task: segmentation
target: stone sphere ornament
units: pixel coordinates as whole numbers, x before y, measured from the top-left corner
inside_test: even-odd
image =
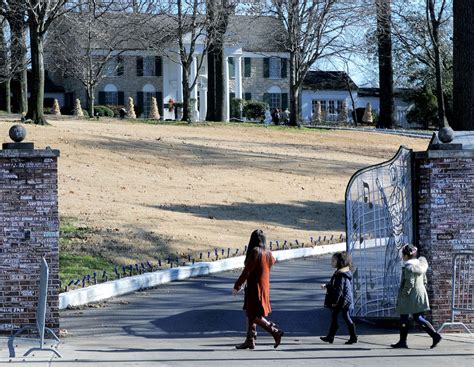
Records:
[[[18,125],[14,125],[10,128],[9,133],[10,138],[15,142],[18,143],[24,140],[26,136],[26,129],[21,125],[20,125],[16,124]]]
[[[444,126],[446,127],[443,127],[439,130],[438,135],[439,139],[444,143],[448,143],[452,141],[454,139],[455,135],[455,134],[452,128],[448,126]]]

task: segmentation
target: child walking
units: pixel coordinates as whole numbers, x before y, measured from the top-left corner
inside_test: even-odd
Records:
[[[426,274],[428,267],[428,263],[425,257],[421,257],[417,258],[417,247],[407,244],[402,247],[402,256],[403,260],[401,280],[397,302],[396,312],[400,314],[400,338],[398,342],[390,345],[393,348],[408,348],[407,341],[409,314],[413,314],[413,319],[422,327],[424,331],[430,335],[432,339],[432,343],[431,348],[435,348],[442,338],[440,334],[436,332],[432,325],[424,318],[423,312],[430,309],[427,291],[425,286],[426,282]]]
[[[352,277],[353,278],[351,270],[352,264],[351,257],[346,251],[335,253],[332,257],[331,263],[332,267],[337,269],[334,273],[329,283],[320,285],[322,289],[326,289],[325,307],[332,309],[331,322],[328,334],[324,337],[319,337],[323,341],[332,344],[338,328],[338,315],[341,313],[349,331],[350,338],[344,344],[353,344],[357,343],[357,338],[355,325],[350,316],[353,308]]]

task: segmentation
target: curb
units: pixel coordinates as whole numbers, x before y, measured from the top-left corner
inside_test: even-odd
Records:
[[[134,292],[135,291],[148,288],[178,280],[201,276],[205,276],[210,274],[242,268],[245,257],[243,256],[236,257],[219,260],[212,262],[203,262],[192,265],[147,273],[115,280],[59,294],[59,309],[65,309],[69,307],[79,306]],[[344,251],[346,248],[346,242],[335,244],[285,250],[280,250],[272,252],[277,261],[281,261],[299,258],[326,254],[338,251]]]

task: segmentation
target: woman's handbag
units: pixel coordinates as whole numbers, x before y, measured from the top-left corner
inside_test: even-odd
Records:
[[[333,308],[335,296],[334,298],[334,289],[332,284],[331,283],[327,283],[329,284],[326,284],[326,293],[324,303],[324,307],[327,308]]]

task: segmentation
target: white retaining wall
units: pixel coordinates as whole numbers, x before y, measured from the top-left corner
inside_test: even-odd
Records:
[[[241,256],[209,262],[202,262],[192,265],[157,271],[110,281],[103,283],[59,294],[59,309],[64,309],[70,306],[78,306],[107,299],[113,297],[122,295],[143,289],[174,281],[226,271],[243,267],[245,256]],[[337,243],[339,244],[322,245],[293,249],[273,251],[274,257],[279,261],[325,254],[346,250],[346,243]]]

